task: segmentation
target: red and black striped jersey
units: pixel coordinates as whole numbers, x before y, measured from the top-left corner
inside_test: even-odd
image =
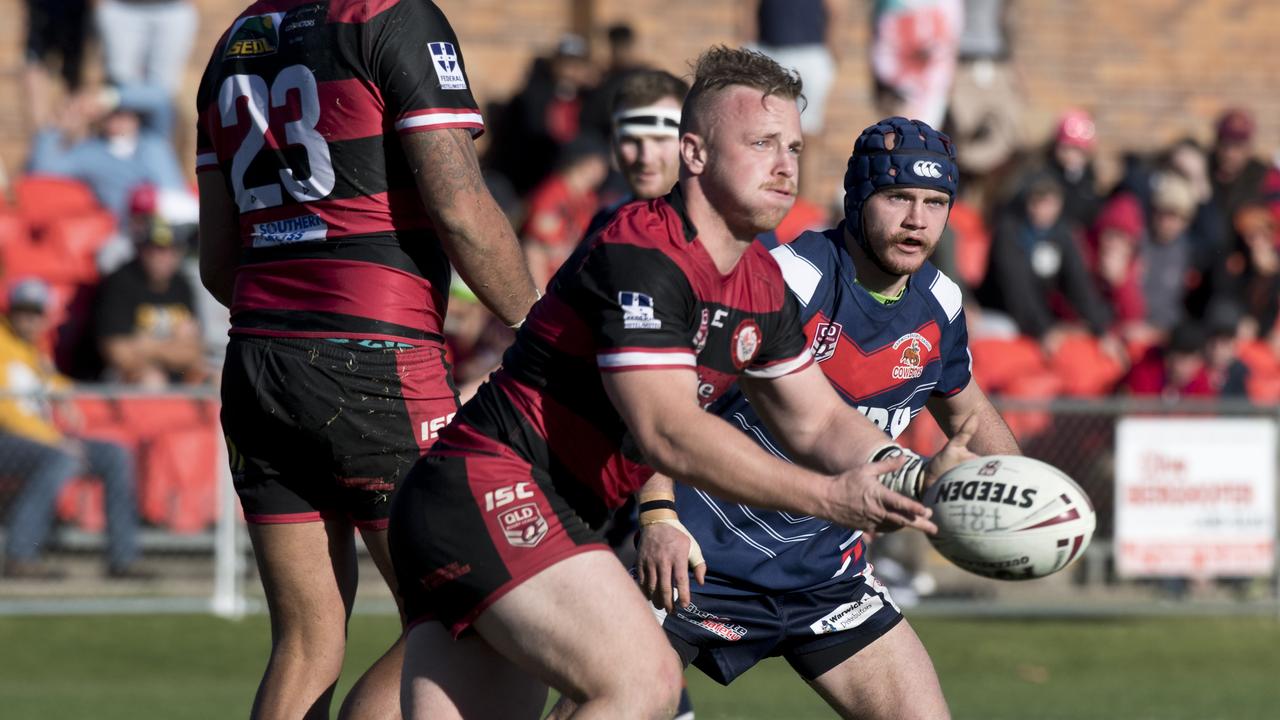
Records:
[[[451,270],[419,195],[398,135],[447,128],[466,128],[478,136],[484,125],[469,87],[457,38],[442,12],[429,0],[260,0],[247,8],[220,39],[205,71],[198,94],[197,171],[220,169],[238,209],[243,251],[237,272],[232,309],[232,332],[284,336],[392,339],[439,339]]]
[[[548,471],[558,487],[590,524],[603,521],[607,508],[618,506],[652,474],[604,390],[601,373],[660,368],[689,368],[697,371],[697,401],[705,407],[729,389],[740,375],[768,378],[794,373],[812,363],[794,297],[788,292],[777,264],[759,243],[753,243],[730,272],[722,276],[685,215],[679,186],[668,197],[625,205],[608,225],[582,244],[551,281],[548,293],[534,306],[504,359],[503,365],[441,435],[441,446],[466,447],[468,433],[476,431],[509,445],[533,464]]]

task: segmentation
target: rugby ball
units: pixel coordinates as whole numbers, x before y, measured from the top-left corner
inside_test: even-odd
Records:
[[[1096,515],[1087,495],[1072,479],[1052,465],[1024,456],[986,456],[967,461],[946,472],[926,491],[922,502],[933,510],[932,520],[940,531],[929,539],[937,551],[958,567],[984,577],[1005,580],[1025,580],[1043,577],[1061,570],[1084,553],[1096,528]]]

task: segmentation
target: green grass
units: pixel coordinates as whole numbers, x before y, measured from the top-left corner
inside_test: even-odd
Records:
[[[956,720],[1144,720],[1274,719],[1280,691],[1280,621],[1269,618],[1189,618],[1027,621],[920,618],[912,621],[933,656]],[[257,616],[234,622],[203,616],[0,617],[0,715],[8,720],[79,718],[168,718],[172,720],[245,717],[266,656],[268,631],[266,618]],[[781,660],[764,663],[725,689],[692,670],[688,675],[699,718],[824,718],[832,714]],[[338,694],[392,639],[396,627],[391,617],[359,616],[353,619],[348,668]]]

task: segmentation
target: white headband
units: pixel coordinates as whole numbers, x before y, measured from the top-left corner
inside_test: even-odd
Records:
[[[649,106],[624,110],[615,114],[612,119],[616,135],[620,137],[643,135],[651,136],[655,135],[677,137],[679,133],[679,126],[681,115],[681,110],[668,107]]]

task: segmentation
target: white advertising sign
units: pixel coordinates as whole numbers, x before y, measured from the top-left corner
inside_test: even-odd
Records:
[[[1124,418],[1118,423],[1116,441],[1114,546],[1118,573],[1125,577],[1176,576],[1263,576],[1271,574],[1274,562],[1276,529],[1275,495],[1276,429],[1273,420],[1256,418]]]

